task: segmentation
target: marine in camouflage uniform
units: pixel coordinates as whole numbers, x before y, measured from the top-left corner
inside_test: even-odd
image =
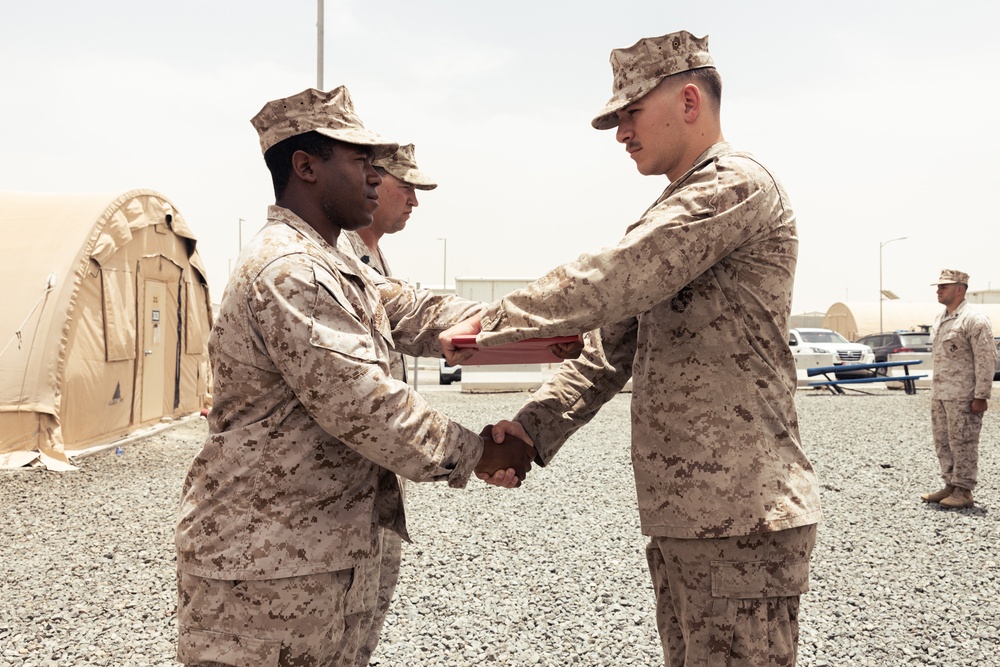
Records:
[[[970,277],[963,272],[948,269],[943,271],[935,285],[939,302],[947,308],[937,317],[932,330],[932,349],[933,371],[931,398],[931,413],[934,442],[945,487],[939,491],[921,495],[922,500],[953,509],[969,507],[974,504],[972,492],[978,481],[978,448],[983,416],[988,407],[997,360],[997,349],[989,319],[964,299]]]
[[[797,252],[795,217],[784,189],[764,165],[722,140],[717,117],[703,93],[715,73],[706,40],[681,31],[611,52],[615,95],[592,124],[600,130],[614,127],[643,174],[667,174],[671,184],[615,246],[559,267],[487,308],[480,317],[479,345],[486,346],[532,337],[590,331],[582,357],[565,363],[513,418],[493,431],[518,432],[517,423],[534,440],[541,464],[548,464],[567,439],[632,379],[632,455],[642,532],[650,537],[646,554],[656,596],[656,616],[667,665],[792,665],[797,652],[799,595],[808,590],[808,566],[821,513],[815,474],[802,449],[795,405],[796,371],[786,337]],[[450,335],[477,327],[474,319],[442,335],[446,353],[451,356]]]
[[[338,240],[338,248],[354,255],[364,264],[380,276],[391,277],[391,270],[379,243],[384,234],[393,234],[403,229],[413,207],[420,205],[415,190],[434,190],[438,185],[419,169],[415,161],[415,148],[412,143],[399,147],[392,155],[375,159],[373,165],[383,179],[378,188],[380,205],[374,213],[372,225],[360,229],[342,232]],[[373,610],[368,637],[357,657],[357,667],[367,666],[377,646],[398,578],[401,559],[401,539],[410,540],[403,524],[401,532],[392,529],[395,514],[402,516],[402,504],[405,497],[405,481],[387,469],[379,485],[389,487],[398,483],[400,508],[389,508],[392,512],[381,532],[381,549],[377,603]],[[390,355],[390,372],[393,378],[406,383],[406,369],[403,355],[393,351]]]
[[[496,446],[432,409],[416,392],[390,376],[390,356],[394,345],[412,355],[439,354],[437,336],[448,324],[477,311],[481,305],[451,297],[440,297],[370,273],[353,255],[336,248],[339,231],[370,224],[379,177],[371,165],[372,155],[388,154],[397,147],[364,128],[344,87],[326,93],[313,90],[267,104],[253,120],[274,181],[277,204],[269,208],[267,225],[246,247],[229,283],[209,341],[216,386],[207,439],[184,480],[177,528],[179,660],[190,665],[287,666],[296,665],[353,666],[369,635],[378,589],[382,524],[405,531],[401,496],[392,471],[415,481],[444,481],[456,488],[464,487],[473,470],[519,468],[522,477],[533,448]]]

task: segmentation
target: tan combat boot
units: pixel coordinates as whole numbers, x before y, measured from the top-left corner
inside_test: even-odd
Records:
[[[952,509],[958,509],[970,507],[974,504],[971,490],[956,487],[953,493],[946,498],[940,501],[940,506]]]
[[[921,496],[922,501],[930,503],[939,503],[952,495],[955,491],[956,487],[947,484],[944,488],[936,492],[923,494]]]

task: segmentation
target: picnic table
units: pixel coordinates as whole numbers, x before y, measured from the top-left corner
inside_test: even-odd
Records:
[[[906,394],[912,395],[917,393],[915,380],[929,376],[925,374],[911,374],[909,367],[923,363],[922,360],[900,360],[862,364],[845,364],[830,366],[816,367],[807,369],[807,376],[812,377],[823,375],[826,379],[822,381],[808,382],[809,387],[825,387],[833,393],[842,395],[846,393],[844,385],[865,384],[883,382],[902,382]],[[900,376],[883,375],[878,375],[877,370],[886,369],[893,367],[903,367],[905,373]],[[875,371],[874,375],[870,377],[837,378],[835,374],[854,373],[861,371]],[[862,393],[869,393],[852,387],[845,388]]]

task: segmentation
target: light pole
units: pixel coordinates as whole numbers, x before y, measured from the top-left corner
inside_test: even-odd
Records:
[[[242,238],[242,227],[245,221],[246,220],[242,218],[238,218],[238,240],[239,246],[237,254],[237,258],[241,254],[243,245]]]
[[[882,256],[883,254],[882,249],[891,242],[908,239],[905,237],[898,237],[880,243],[879,268],[879,333],[882,333],[884,329],[883,324],[883,301],[884,297],[882,279],[882,267],[883,263]]]
[[[440,238],[436,239],[443,242],[443,268],[442,289],[442,293],[446,288],[446,279],[447,271],[446,273],[447,253],[447,239],[438,237]]]
[[[323,90],[324,68],[324,29],[325,25],[324,14],[324,0],[317,0],[317,88],[322,91]]]

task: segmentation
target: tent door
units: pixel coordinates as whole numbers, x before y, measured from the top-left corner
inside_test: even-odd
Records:
[[[166,283],[146,279],[143,317],[142,367],[141,422],[162,418],[163,414],[164,396],[165,353],[166,327],[168,323],[166,310],[167,304]]]

